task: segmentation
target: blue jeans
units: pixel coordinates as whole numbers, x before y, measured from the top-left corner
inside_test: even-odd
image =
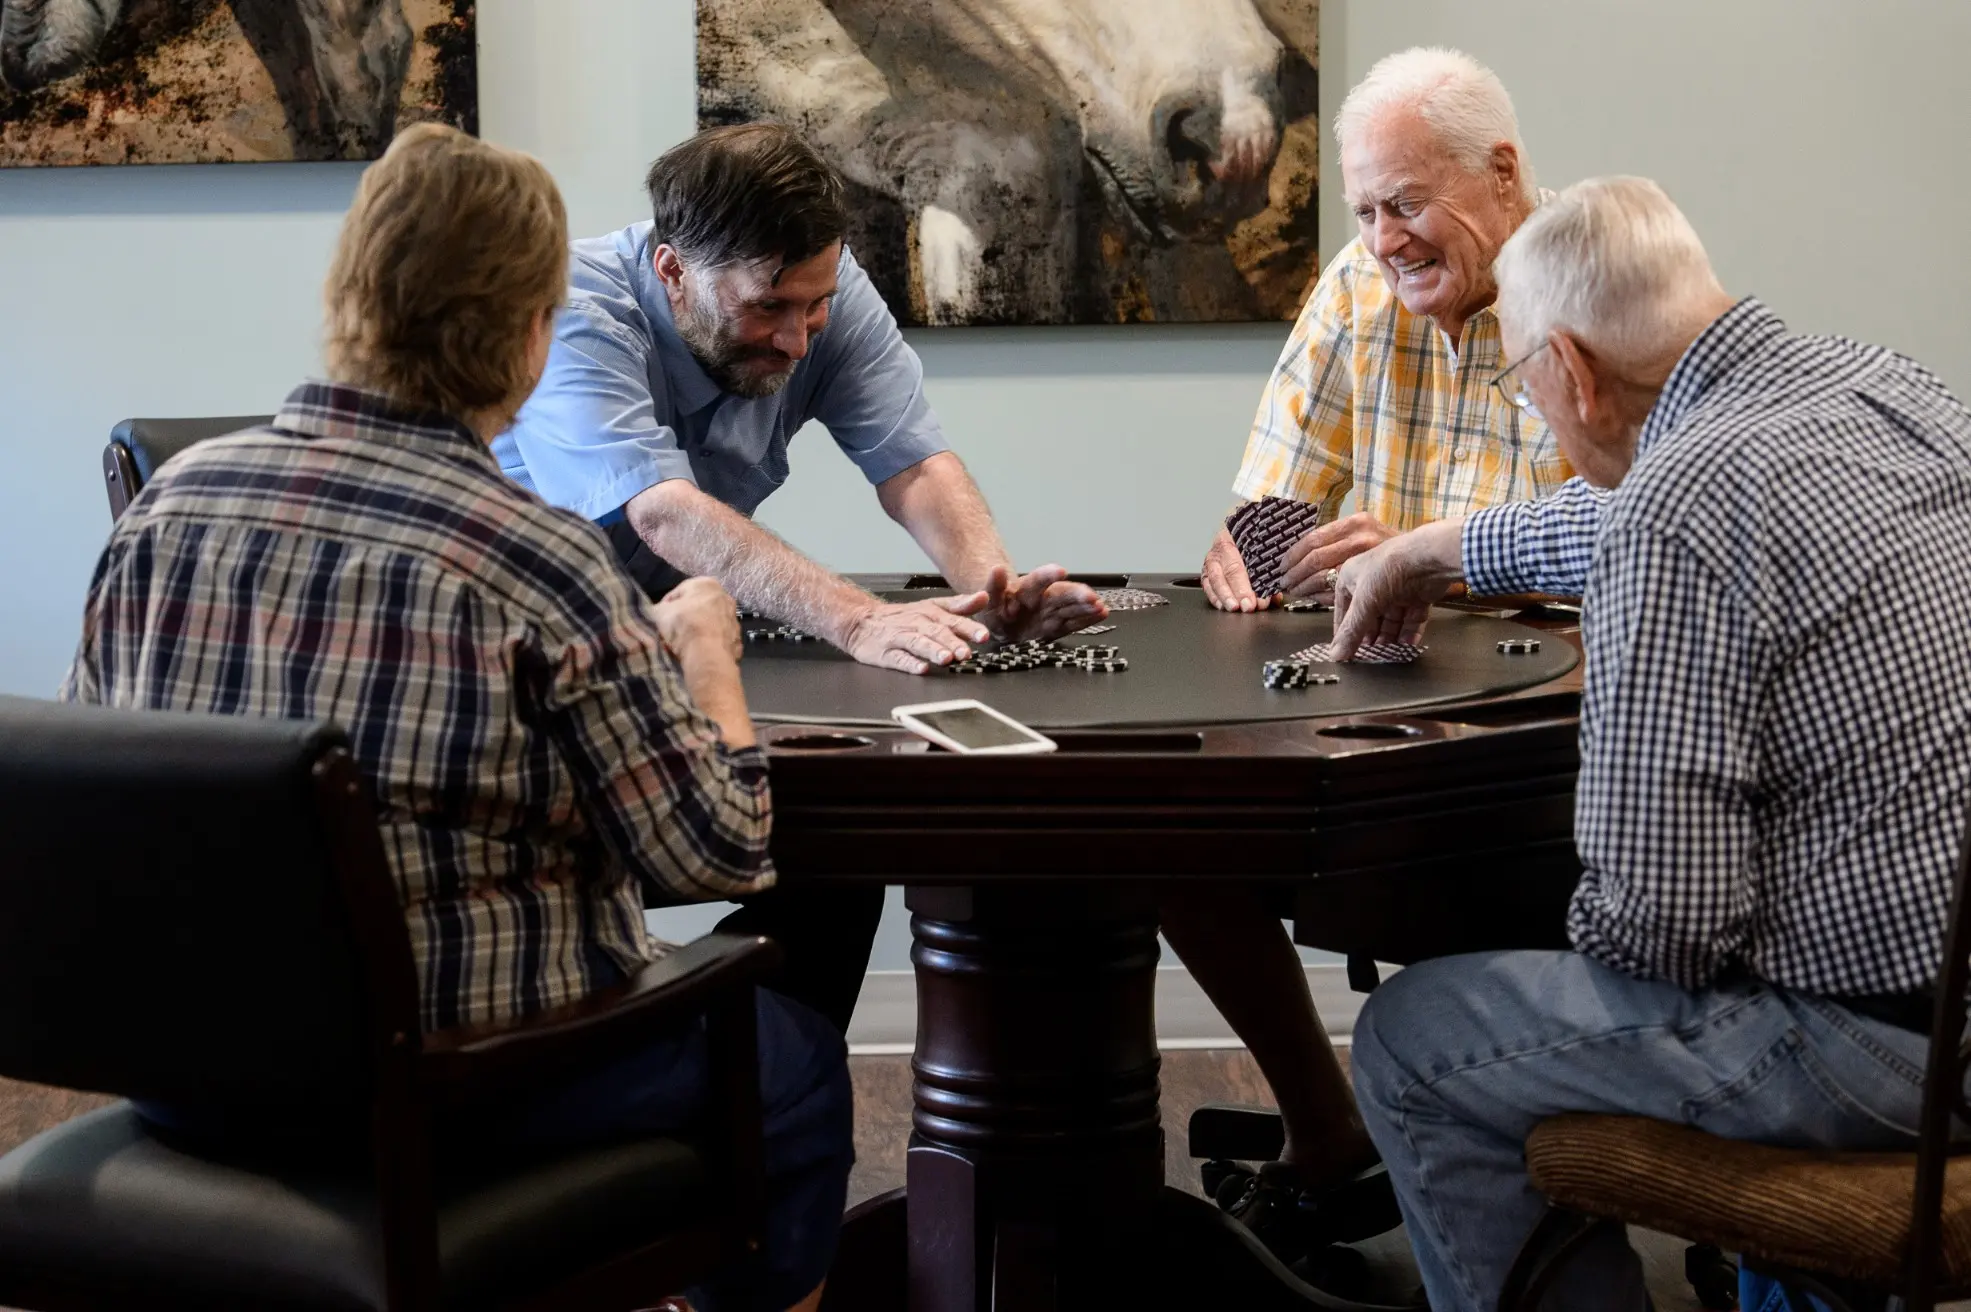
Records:
[[[1492,1312],[1513,1258],[1546,1207],[1527,1177],[1522,1148],[1528,1133],[1544,1118],[1566,1112],[1632,1114],[1685,1124],[1725,1137],[1783,1145],[1862,1150],[1909,1150],[1918,1125],[1927,1037],[1855,1014],[1831,1002],[1748,980],[1696,992],[1625,975],[1578,953],[1522,950],[1429,960],[1399,972],[1370,997],[1354,1032],[1352,1062],[1360,1109],[1390,1172],[1433,1309]],[[1546,1301],[1546,1308],[1639,1309],[1648,1307],[1639,1260],[1613,1229],[1578,1252]]]

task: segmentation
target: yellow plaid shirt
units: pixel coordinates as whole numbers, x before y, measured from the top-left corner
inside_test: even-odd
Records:
[[[1547,425],[1505,402],[1489,382],[1504,364],[1498,320],[1489,306],[1469,319],[1456,355],[1433,322],[1404,309],[1359,238],[1350,242],[1325,270],[1303,308],[1261,400],[1234,490],[1243,500],[1276,495],[1321,505],[1323,522],[1335,517],[1347,492],[1356,490],[1358,507],[1392,529],[1405,530],[1492,504],[1546,497],[1572,474]]]

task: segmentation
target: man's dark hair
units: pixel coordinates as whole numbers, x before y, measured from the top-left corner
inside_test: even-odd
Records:
[[[811,258],[845,235],[846,211],[842,182],[836,172],[798,135],[780,124],[756,122],[706,130],[664,153],[649,169],[646,180],[655,216],[650,246],[668,242],[688,263],[712,270],[774,257],[783,268]]]

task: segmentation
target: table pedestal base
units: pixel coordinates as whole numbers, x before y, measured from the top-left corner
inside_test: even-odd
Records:
[[[1346,1307],[1299,1282],[1214,1206],[1164,1186],[1154,1016],[1157,923],[1153,895],[1141,886],[1039,883],[909,889],[918,998],[913,1121],[905,1189],[871,1200],[849,1214],[825,1307],[845,1312],[1073,1312],[1112,1306],[1231,1308],[1260,1312]]]

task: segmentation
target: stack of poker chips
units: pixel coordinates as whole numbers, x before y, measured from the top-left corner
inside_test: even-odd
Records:
[[[1126,671],[1129,663],[1115,646],[1079,645],[1065,648],[1037,639],[1002,645],[990,651],[976,652],[969,658],[947,667],[955,674],[992,674],[1016,672],[1044,667],[1078,669],[1089,672],[1112,673]]]
[[[792,642],[797,643],[819,641],[817,636],[787,624],[782,624],[772,629],[752,629],[745,631],[745,641],[749,643],[766,642]]]
[[[1272,690],[1293,690],[1338,683],[1340,678],[1337,674],[1316,672],[1308,661],[1293,659],[1267,660],[1262,667],[1262,682],[1265,687]]]

